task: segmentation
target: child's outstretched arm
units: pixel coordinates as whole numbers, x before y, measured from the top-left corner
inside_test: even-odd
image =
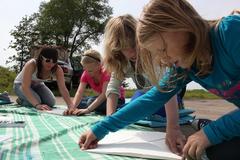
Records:
[[[201,155],[205,149],[211,145],[215,145],[220,143],[224,141],[228,141],[235,137],[239,137],[240,133],[240,111],[238,108],[237,110],[226,115],[220,118],[215,121],[213,121],[204,127],[204,128],[190,136],[187,141],[186,145],[184,146],[183,151],[184,157],[190,157],[195,159],[200,158]]]
[[[239,137],[240,135],[240,109],[236,109],[236,110],[230,113],[223,116],[215,121],[213,121],[204,127],[203,130],[206,135],[208,138],[211,144],[218,144],[224,141],[227,141],[235,137]]]
[[[107,83],[107,81],[103,83],[102,93],[99,95],[98,96],[89,106],[86,107],[88,108],[80,109],[74,109],[71,113],[71,114],[76,115],[82,115],[87,114],[91,112],[97,108],[106,100],[105,93],[108,81]]]
[[[102,91],[103,92],[99,95],[98,96],[86,109],[83,109],[83,114],[89,113],[90,112],[94,110],[100,106],[106,99],[106,98],[105,94],[108,83],[106,80],[103,84]]]
[[[64,115],[72,115],[74,111],[75,111],[81,100],[84,92],[87,85],[87,84],[83,82],[79,82],[81,83],[79,84],[77,92],[76,91],[75,95],[73,99],[73,103],[72,101],[73,105],[73,107],[69,107],[68,109],[64,111]]]
[[[78,87],[78,89],[73,99],[73,103],[75,108],[78,106],[82,98],[84,92],[87,85],[86,83],[82,82],[81,81]]]
[[[143,118],[156,112],[159,108],[155,106],[164,106],[164,105],[170,98],[171,97],[177,93],[179,89],[175,89],[174,91],[170,92],[161,92],[155,87],[154,87],[145,94],[133,101],[124,106],[122,109],[110,116],[105,117],[104,119],[93,126],[91,127],[92,131],[97,138],[99,140],[103,138],[109,131],[114,132],[125,127],[130,124],[135,122]]]
[[[114,113],[116,110],[118,102],[118,99],[119,95],[112,93],[110,93],[107,98],[107,104],[106,108],[107,106],[107,111],[106,115],[110,115]]]
[[[115,77],[114,71],[111,75],[111,77],[106,90],[107,104],[107,111],[106,115],[110,115],[114,113],[116,110],[118,102],[118,98],[120,94],[120,89],[119,91],[122,81],[116,78]]]
[[[101,121],[92,126],[91,129],[80,136],[79,144],[81,149],[88,149],[97,147],[97,142],[110,132],[114,132],[125,127],[130,124],[135,122],[143,118],[156,112],[159,108],[155,106],[164,106],[165,103],[174,95],[178,92],[178,89],[175,90],[171,92],[167,92],[163,93],[159,91],[156,87],[154,87],[146,93],[140,97],[124,106],[122,109],[109,116],[106,117]]]
[[[180,129],[180,125],[178,123],[179,118],[178,109],[177,96],[175,95],[165,104],[165,108],[167,117],[167,121],[166,136],[166,143],[171,151],[174,153],[181,155],[182,154],[182,150],[186,141],[186,138]]]
[[[64,74],[62,68],[59,66],[58,65],[56,72],[56,77],[59,90],[62,96],[68,107],[69,108],[73,107],[73,104],[68,91],[65,85],[64,76]]]

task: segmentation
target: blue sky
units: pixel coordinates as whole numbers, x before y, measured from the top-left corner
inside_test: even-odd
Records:
[[[11,56],[15,53],[14,50],[8,49],[9,44],[12,39],[9,32],[16,26],[18,25],[23,16],[27,15],[31,15],[32,13],[37,12],[40,4],[43,0],[1,0],[0,11],[0,19],[1,23],[0,32],[1,37],[0,38],[0,66],[6,66],[5,62],[9,56]],[[203,17],[207,19],[212,19],[219,18],[223,16],[228,15],[233,9],[240,8],[240,0],[188,0]],[[143,7],[150,0],[109,0],[109,4],[113,7],[113,16],[115,16],[127,13],[131,14],[137,18],[140,14]],[[102,43],[97,46],[92,47],[102,52]],[[188,85],[192,88],[199,88],[195,83]]]

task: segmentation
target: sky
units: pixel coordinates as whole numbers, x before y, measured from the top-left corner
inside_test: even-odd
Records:
[[[1,0],[0,11],[0,20],[1,24],[0,29],[0,66],[4,66],[7,67],[5,63],[9,56],[15,55],[15,51],[8,48],[10,41],[14,39],[10,35],[10,31],[14,29],[25,15],[29,16],[35,12],[37,12],[40,4],[43,0]],[[240,9],[240,0],[188,0],[199,13],[202,16],[207,19],[214,19],[222,17],[227,15],[234,9]],[[138,18],[142,10],[143,6],[149,2],[149,0],[109,0],[109,4],[113,9],[113,16],[116,16],[128,13],[132,15],[137,18]],[[201,87],[195,83],[190,83],[187,88],[190,89],[201,89]],[[102,42],[98,45],[93,46],[93,48],[98,50],[98,51],[102,52]]]

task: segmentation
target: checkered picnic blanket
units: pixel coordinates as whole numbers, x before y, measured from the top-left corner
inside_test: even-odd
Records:
[[[14,120],[18,120],[25,121],[26,125],[24,128],[0,128],[0,135],[9,135],[13,138],[6,141],[0,142],[0,159],[3,160],[20,160],[24,159],[31,160],[72,160],[76,159],[83,160],[127,160],[139,160],[142,158],[135,158],[120,156],[116,156],[100,154],[89,153],[85,151],[81,151],[78,145],[78,141],[81,133],[85,132],[91,125],[102,119],[102,116],[96,115],[95,114],[83,116],[75,117],[77,116],[62,116],[44,113],[39,112],[30,108],[22,107],[15,105],[0,105],[0,115],[12,116]],[[143,127],[135,125],[132,125],[127,128],[130,129],[146,129]]]

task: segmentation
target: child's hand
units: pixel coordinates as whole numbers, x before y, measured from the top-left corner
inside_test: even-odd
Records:
[[[38,104],[40,105],[36,105],[36,109],[40,110],[44,110],[42,111],[47,110],[51,110],[51,109],[48,105],[44,104]]]
[[[208,139],[202,129],[201,130],[195,133],[188,138],[187,142],[184,147],[183,150],[183,159],[187,158],[188,159],[197,159],[197,160],[201,159],[201,156],[204,150],[209,146],[210,146],[210,143]]]
[[[96,148],[97,146],[98,140],[97,140],[95,135],[93,134],[91,130],[90,130],[86,132],[81,135],[80,138],[79,143],[78,143],[80,148],[83,150]]]
[[[89,113],[89,110],[87,109],[76,109],[71,113],[74,115],[83,115]]]
[[[64,111],[63,115],[72,115],[73,111],[77,108],[71,107],[73,108],[69,108]]]
[[[171,151],[176,154],[181,155],[182,155],[182,150],[186,142],[186,138],[184,134],[181,132],[180,127],[181,126],[168,126],[166,132],[167,130],[166,135],[166,143]]]

